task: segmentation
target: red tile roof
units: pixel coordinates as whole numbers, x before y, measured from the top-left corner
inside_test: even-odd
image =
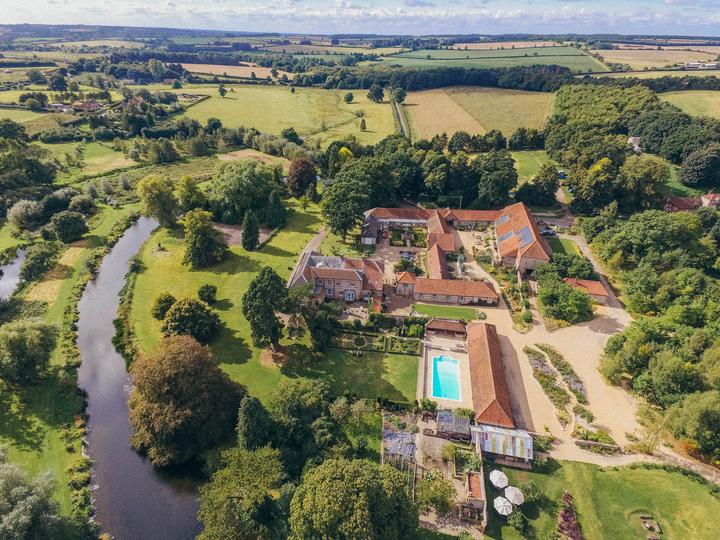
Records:
[[[484,496],[483,478],[481,473],[472,471],[467,473],[468,497],[479,500],[484,501],[485,494]]]
[[[535,220],[525,203],[516,203],[505,208],[501,211],[495,222],[495,231],[497,237],[500,257],[516,256],[518,260],[524,257],[550,261],[552,251],[547,242],[540,234]]]
[[[607,297],[609,296],[608,292],[604,286],[600,281],[571,278],[564,278],[563,282],[575,288],[582,290],[590,295],[597,296]]]
[[[667,211],[688,211],[693,210],[701,205],[701,198],[697,197],[680,197],[671,195],[666,198],[664,208]]]
[[[415,283],[416,279],[415,275],[410,272],[404,271],[397,274],[397,283],[404,283],[408,284]]]
[[[382,290],[384,281],[384,263],[377,259],[353,258],[344,259],[344,266],[359,271],[363,277],[363,290],[372,289],[376,291]]]
[[[427,220],[430,215],[430,211],[418,207],[398,208],[377,207],[370,210],[368,214],[373,216],[377,219],[381,219],[385,220],[389,219],[402,220]]]
[[[427,253],[428,275],[429,278],[434,280],[447,279],[449,275],[445,253],[437,243],[435,243],[429,248]]]
[[[436,279],[416,278],[414,292],[420,294],[430,294],[454,296],[483,298],[493,301],[498,301],[498,296],[492,288],[486,283],[482,281],[476,281],[448,279]]]
[[[425,330],[436,330],[466,334],[466,324],[460,321],[446,319],[434,318],[426,323]]]
[[[493,222],[499,216],[500,212],[496,210],[471,210],[449,209],[442,210],[443,216],[447,219],[453,219],[461,221]]]
[[[475,322],[467,325],[467,345],[469,361],[473,405],[477,422],[504,427],[514,427],[510,403],[509,393],[506,384],[500,346],[495,325]]]

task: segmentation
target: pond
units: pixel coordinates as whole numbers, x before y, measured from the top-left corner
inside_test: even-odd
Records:
[[[19,249],[13,262],[0,266],[0,301],[9,298],[15,291],[20,281],[20,269],[25,258],[25,249]]]
[[[114,330],[113,322],[118,306],[118,295],[123,286],[129,262],[157,226],[157,222],[149,218],[142,218],[128,229],[104,260],[95,279],[88,284],[79,304],[78,341],[82,362],[79,371],[79,385],[87,392],[89,421],[88,439],[90,456],[93,461],[93,495],[97,521],[101,524],[102,530],[118,540],[131,539],[175,540],[192,539],[200,532],[200,526],[196,520],[198,480],[190,475],[158,470],[145,458],[132,450],[129,444],[131,429],[129,422],[127,401],[131,385],[125,361],[115,350],[112,341]]]

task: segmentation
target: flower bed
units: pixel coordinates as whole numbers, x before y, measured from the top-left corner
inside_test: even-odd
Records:
[[[571,401],[571,397],[568,391],[557,384],[557,376],[555,371],[547,362],[543,354],[525,345],[523,352],[527,355],[533,371],[533,375],[540,385],[546,395],[556,408],[556,416],[563,427],[569,423],[570,417],[567,408]]]
[[[386,352],[386,340],[384,335],[341,332],[335,339],[335,346],[342,349],[359,350],[375,352]]]
[[[569,363],[564,359],[563,355],[552,346],[547,344],[536,343],[535,346],[546,354],[551,363],[561,376],[570,390],[576,397],[578,402],[582,404],[587,404],[586,389],[583,381],[577,374]]]
[[[389,336],[389,345],[388,352],[418,356],[421,352],[421,340],[413,338],[408,338],[396,336]]]
[[[560,538],[565,538],[571,540],[584,540],[584,536],[580,527],[574,507],[572,495],[567,490],[562,495],[561,509],[558,515],[557,522],[557,532]]]

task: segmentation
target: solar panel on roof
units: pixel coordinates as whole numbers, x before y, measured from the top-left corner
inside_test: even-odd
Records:
[[[505,233],[498,237],[498,242],[502,242],[508,239],[513,236],[513,231],[508,231],[510,232]]]
[[[520,247],[523,247],[529,244],[534,240],[533,237],[532,231],[529,226],[525,226],[517,233],[520,238]]]
[[[509,219],[509,216],[507,215],[502,215],[496,220],[496,224],[501,224],[505,222]]]

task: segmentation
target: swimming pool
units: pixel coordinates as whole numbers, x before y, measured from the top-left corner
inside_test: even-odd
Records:
[[[432,397],[437,398],[458,401],[461,399],[460,390],[460,384],[459,361],[453,358],[445,355],[441,355],[433,358],[432,373]]]

